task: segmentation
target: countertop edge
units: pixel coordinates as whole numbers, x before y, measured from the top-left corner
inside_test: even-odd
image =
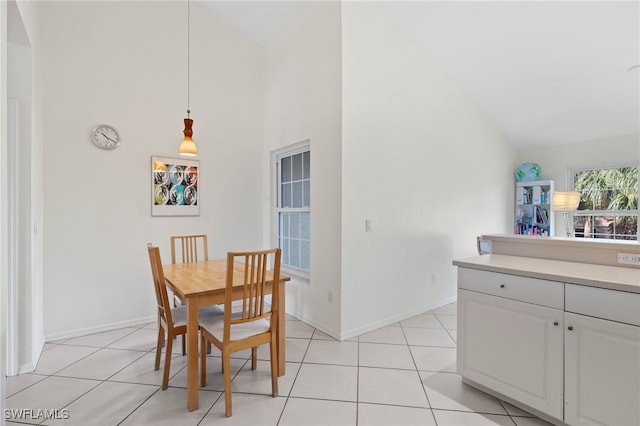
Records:
[[[468,268],[549,280],[633,293],[640,293],[640,270],[620,267],[554,260],[494,254],[487,254],[468,258],[453,260],[453,265]]]

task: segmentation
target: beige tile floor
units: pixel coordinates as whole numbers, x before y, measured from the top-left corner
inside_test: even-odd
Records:
[[[214,349],[208,360],[208,386],[200,390],[200,408],[192,412],[186,410],[185,358],[179,353],[181,345],[175,344],[168,390],[160,391],[161,371],[153,371],[156,324],[120,329],[47,344],[34,373],[8,378],[6,409],[25,409],[22,419],[8,418],[7,425],[27,424],[99,426],[122,425],[289,425],[293,426],[314,425],[461,425],[472,426],[493,425],[526,426],[548,424],[527,413],[464,384],[455,372],[456,350],[456,306],[451,304],[341,343],[293,317],[286,317],[287,374],[279,379],[280,397],[271,397],[267,347],[260,347],[258,370],[251,371],[248,352],[238,353],[232,362],[233,378],[233,416],[225,419],[223,388],[219,354]],[[39,410],[57,410],[58,419],[48,418]]]

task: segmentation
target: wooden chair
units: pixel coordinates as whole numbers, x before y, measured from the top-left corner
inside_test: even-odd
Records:
[[[163,391],[168,387],[168,383],[173,339],[179,335],[186,335],[187,329],[186,325],[187,313],[185,305],[172,308],[169,300],[164,276],[159,248],[154,246],[151,243],[147,244],[157,302],[158,314],[158,339],[156,351],[155,366],[155,370],[159,370],[162,346],[165,344],[165,332],[166,334],[166,351],[162,387]],[[217,306],[210,306],[199,309],[199,316],[201,320],[211,320],[217,317],[223,318],[223,310]]]
[[[193,235],[178,235],[170,237],[171,243],[171,263],[184,263],[195,262],[203,260],[208,260],[208,245],[207,234],[195,234]],[[173,296],[173,303],[175,307],[182,305],[182,301],[177,296]],[[182,354],[186,354],[186,344],[184,336],[182,338]],[[210,353],[210,345],[208,345],[208,353]]]
[[[177,250],[176,244],[179,243],[180,251],[180,263],[196,262],[203,260],[208,260],[208,243],[206,234],[200,234],[196,235],[191,235],[171,236],[171,263],[178,263]],[[199,257],[199,247],[202,247],[202,255]]]
[[[231,365],[230,360],[231,353],[250,348],[252,349],[252,370],[257,368],[257,346],[270,343],[272,392],[273,398],[278,396],[277,322],[278,306],[278,285],[280,274],[281,249],[271,249],[260,251],[235,253],[231,252],[227,253],[226,289],[224,310],[225,314],[211,319],[201,319],[200,323],[202,348],[206,342],[210,342],[222,351],[222,367],[225,385],[225,413],[228,418],[232,415]],[[271,280],[273,292],[270,310],[265,309],[266,285]],[[206,386],[206,355],[201,351],[201,387]],[[233,305],[242,309],[232,313],[232,293],[244,294],[244,298]],[[269,261],[273,261],[273,270],[267,271]],[[242,259],[244,263],[235,262]]]

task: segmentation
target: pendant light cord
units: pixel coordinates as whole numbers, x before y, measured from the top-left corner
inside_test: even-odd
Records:
[[[190,2],[191,1],[187,0],[187,7],[188,11],[187,22],[187,106],[187,116],[189,119],[190,109]]]

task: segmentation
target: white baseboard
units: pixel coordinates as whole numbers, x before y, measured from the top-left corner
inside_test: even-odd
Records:
[[[337,340],[339,340],[339,332],[331,329],[322,324],[318,323],[312,319],[307,317],[304,315],[297,313],[286,313],[297,318],[298,319],[324,333]]]
[[[453,296],[448,298],[442,299],[437,302],[423,306],[414,310],[380,320],[362,327],[343,333],[329,328],[300,313],[296,313],[286,312],[289,314],[339,341],[347,340],[377,329],[394,324],[422,313],[430,311],[451,303],[456,302],[458,296]]]
[[[45,336],[45,342],[52,342],[96,333],[100,332],[109,331],[121,328],[142,325],[157,321],[157,316],[146,317],[118,322],[111,323],[99,326],[72,330],[57,333],[53,333]]]

